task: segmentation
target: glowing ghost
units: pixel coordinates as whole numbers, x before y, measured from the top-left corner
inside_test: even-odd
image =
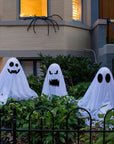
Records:
[[[34,98],[39,96],[30,88],[26,77],[20,63],[19,62],[16,58],[10,58],[5,65],[0,75],[0,103],[6,104],[8,96],[10,98],[16,99],[14,100],[18,101],[23,100],[28,100],[30,98]]]
[[[97,115],[98,113],[102,114],[106,114],[106,111],[114,107],[114,82],[113,77],[110,70],[108,68],[104,67],[102,67],[97,73],[91,84],[83,97],[83,98],[78,101],[78,105],[81,107],[85,108],[86,109],[91,113],[92,117],[93,118],[97,119],[98,118]],[[104,107],[101,107],[105,105],[108,105]]]
[[[54,63],[50,65],[47,72],[44,82],[42,92],[42,94],[48,95],[46,96],[51,97],[51,95],[63,96],[67,95],[66,85],[65,84],[64,77],[63,77],[61,69],[59,65],[55,63]]]

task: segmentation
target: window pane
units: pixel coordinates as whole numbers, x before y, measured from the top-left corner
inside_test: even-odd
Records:
[[[39,76],[39,77],[43,75],[43,73],[40,67],[41,67],[41,65],[39,61],[37,61],[37,76]]]
[[[23,68],[24,72],[26,75],[27,76],[28,76],[32,74],[33,74],[33,61],[21,61],[21,64]]]
[[[81,0],[73,0],[73,9],[72,7],[73,11],[73,20],[80,21],[82,21],[82,16],[81,18],[82,14],[82,7]]]
[[[47,0],[20,0],[20,17],[28,17],[33,16],[31,17],[38,16],[47,16]]]

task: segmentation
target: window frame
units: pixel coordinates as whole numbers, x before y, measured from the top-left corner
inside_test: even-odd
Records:
[[[81,10],[82,8],[81,13],[81,21],[74,20],[73,17],[72,18],[72,21],[78,23],[82,24],[83,22],[83,0],[81,0]],[[72,11],[72,16],[73,16],[73,9]],[[73,3],[73,0],[72,1]],[[73,7],[73,4],[72,5]]]
[[[26,58],[28,59],[20,58],[19,57],[19,61],[22,65],[22,62],[28,62],[28,61],[33,63],[33,68],[32,66],[33,74],[34,76],[38,76],[37,73],[37,68],[38,70],[37,66],[37,62],[40,62],[42,60],[40,59],[32,59]]]
[[[33,19],[35,17],[20,17],[20,13],[21,5],[21,0],[19,0],[19,20],[29,19]],[[50,4],[50,0],[47,0],[47,18],[49,16],[49,12]]]

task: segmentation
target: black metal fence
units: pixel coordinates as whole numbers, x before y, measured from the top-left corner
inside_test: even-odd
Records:
[[[107,133],[113,133],[113,137],[114,136],[114,132],[113,128],[111,129],[106,129],[106,118],[109,113],[114,110],[114,108],[108,111],[104,117],[103,125],[101,130],[97,129],[93,129],[92,124],[92,120],[91,115],[86,109],[79,107],[73,109],[69,112],[68,113],[66,117],[66,121],[65,128],[63,129],[55,129],[55,119],[53,114],[50,109],[49,109],[45,107],[38,107],[34,109],[30,112],[28,124],[28,129],[17,129],[17,125],[16,127],[17,121],[17,117],[16,108],[13,109],[12,122],[12,128],[7,128],[3,127],[2,122],[2,114],[1,116],[2,110],[0,112],[0,144],[18,144],[17,139],[17,133],[20,132],[27,132],[27,136],[28,144],[33,144],[33,142],[31,142],[31,133],[35,133],[34,134],[38,133],[40,137],[37,143],[34,144],[43,144],[43,139],[44,133],[50,133],[51,135],[51,139],[50,144],[57,144],[59,143],[55,141],[55,133],[58,133],[58,139],[59,137],[59,133],[64,132],[65,144],[71,144],[71,142],[69,142],[69,139],[68,134],[71,133],[76,133],[77,136],[76,136],[74,141],[76,141],[72,143],[75,144],[82,144],[82,142],[80,142],[80,136],[84,133],[89,134],[88,139],[89,140],[88,143],[92,144],[93,142],[92,133],[102,133],[102,143],[105,144],[107,143],[106,140]],[[80,119],[77,115],[77,122],[78,120],[77,127],[73,129],[69,129],[69,118],[72,112],[74,112],[77,110],[82,110],[87,112],[89,117],[89,123],[88,130],[81,130],[80,127]],[[39,129],[35,129],[31,128],[31,120],[32,114],[36,111],[40,111],[41,113],[40,117],[41,116],[45,114],[43,113],[46,111],[51,114],[52,128],[50,129],[45,129],[43,128],[44,124],[43,122],[43,118],[40,119],[40,125]],[[12,140],[7,136],[3,138],[2,136],[2,132],[11,132],[12,134]],[[32,139],[33,137],[35,135],[32,135]],[[85,142],[84,144],[87,142],[85,140]],[[114,117],[114,116],[112,117],[113,119]],[[61,144],[63,144],[62,141]]]
[[[112,20],[109,18],[107,18],[107,42],[109,45],[110,41],[110,31],[109,27],[110,25],[114,33],[114,25],[113,27],[114,20],[112,18]]]

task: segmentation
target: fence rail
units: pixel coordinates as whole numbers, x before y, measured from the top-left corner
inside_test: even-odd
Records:
[[[54,140],[55,134],[57,132],[59,137],[59,133],[64,132],[65,133],[64,138],[65,136],[65,144],[72,144],[71,143],[71,142],[69,143],[68,134],[71,133],[76,133],[77,135],[76,140],[78,144],[80,143],[80,137],[81,133],[89,133],[89,141],[88,143],[92,144],[92,133],[101,133],[104,135],[102,136],[103,140],[102,143],[105,144],[106,144],[106,133],[114,133],[114,129],[106,129],[106,120],[107,116],[110,112],[114,110],[114,108],[108,111],[104,117],[104,121],[103,125],[102,130],[96,130],[92,128],[92,119],[91,115],[86,109],[79,107],[73,109],[69,112],[68,113],[66,117],[66,124],[64,129],[55,129],[55,119],[53,114],[50,109],[49,109],[45,107],[37,107],[30,112],[28,124],[28,129],[17,129],[17,125],[16,127],[17,121],[17,115],[16,108],[13,109],[13,114],[12,119],[13,119],[12,123],[13,127],[11,128],[4,128],[2,125],[2,114],[1,116],[2,111],[0,111],[0,144],[17,144],[17,132],[27,132],[28,134],[28,144],[31,144],[31,134],[32,132],[39,133],[40,135],[40,140],[39,144],[43,144],[43,134],[46,133],[51,133],[51,139],[52,137],[51,144],[56,144],[56,141]],[[87,112],[89,117],[90,122],[88,130],[81,130],[80,127],[80,119],[77,114],[77,117],[78,123],[76,128],[72,129],[69,129],[69,118],[72,112],[75,112],[77,110],[82,110]],[[50,113],[52,118],[52,128],[50,129],[45,129],[43,128],[44,124],[43,122],[43,118],[40,119],[40,128],[38,129],[32,129],[31,126],[31,117],[32,115],[36,110],[41,112],[41,116],[45,114],[43,113],[46,111]],[[2,138],[2,132],[11,132],[13,136],[11,141],[9,138],[9,137]]]
[[[109,32],[110,34],[109,25],[110,25],[112,29],[113,33],[114,32],[114,28],[113,23],[114,23],[114,19],[107,18],[107,43],[111,43],[109,42],[110,38],[109,36],[110,36]]]

